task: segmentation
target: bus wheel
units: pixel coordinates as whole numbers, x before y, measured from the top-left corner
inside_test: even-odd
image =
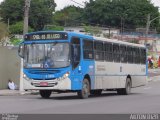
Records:
[[[117,93],[120,95],[129,95],[131,92],[131,79],[129,78],[127,78],[125,88],[119,89],[117,89]]]
[[[41,96],[41,97],[46,99],[49,98],[52,92],[51,90],[41,90],[39,91]]]
[[[81,99],[85,99],[89,97],[90,93],[90,85],[88,79],[85,78],[83,81],[82,88],[82,90],[78,91],[78,97],[83,98]]]
[[[98,96],[102,94],[102,90],[93,90],[92,89],[91,94]]]

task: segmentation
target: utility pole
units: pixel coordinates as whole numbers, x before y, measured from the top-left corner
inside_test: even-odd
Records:
[[[28,31],[28,21],[29,15],[30,1],[32,0],[25,0],[24,13],[24,22],[23,31],[23,35],[25,35]]]
[[[145,45],[147,45],[148,34],[150,25],[150,14],[148,14],[147,19],[146,27],[145,36]]]
[[[10,20],[8,17],[8,22],[7,27],[9,32]]]
[[[24,13],[24,20],[23,33],[23,37],[28,31],[28,21],[29,15],[30,1],[32,0],[25,0]],[[22,95],[24,91],[23,82],[23,60],[21,57],[21,63],[20,68],[21,66],[20,71],[20,89],[19,89]]]

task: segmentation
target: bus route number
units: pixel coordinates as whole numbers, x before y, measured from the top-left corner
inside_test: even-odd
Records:
[[[32,39],[33,37],[33,40],[38,40],[43,39],[41,40],[50,39],[60,39],[61,38],[60,34],[44,34],[40,35],[33,35]]]

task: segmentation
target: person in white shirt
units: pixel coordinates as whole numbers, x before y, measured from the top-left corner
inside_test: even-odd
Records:
[[[8,88],[11,90],[15,90],[16,89],[16,85],[13,81],[9,79],[8,82]]]

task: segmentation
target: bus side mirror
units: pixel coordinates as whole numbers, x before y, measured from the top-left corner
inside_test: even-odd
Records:
[[[24,44],[22,42],[19,46],[18,53],[18,55],[22,58],[24,58]]]

